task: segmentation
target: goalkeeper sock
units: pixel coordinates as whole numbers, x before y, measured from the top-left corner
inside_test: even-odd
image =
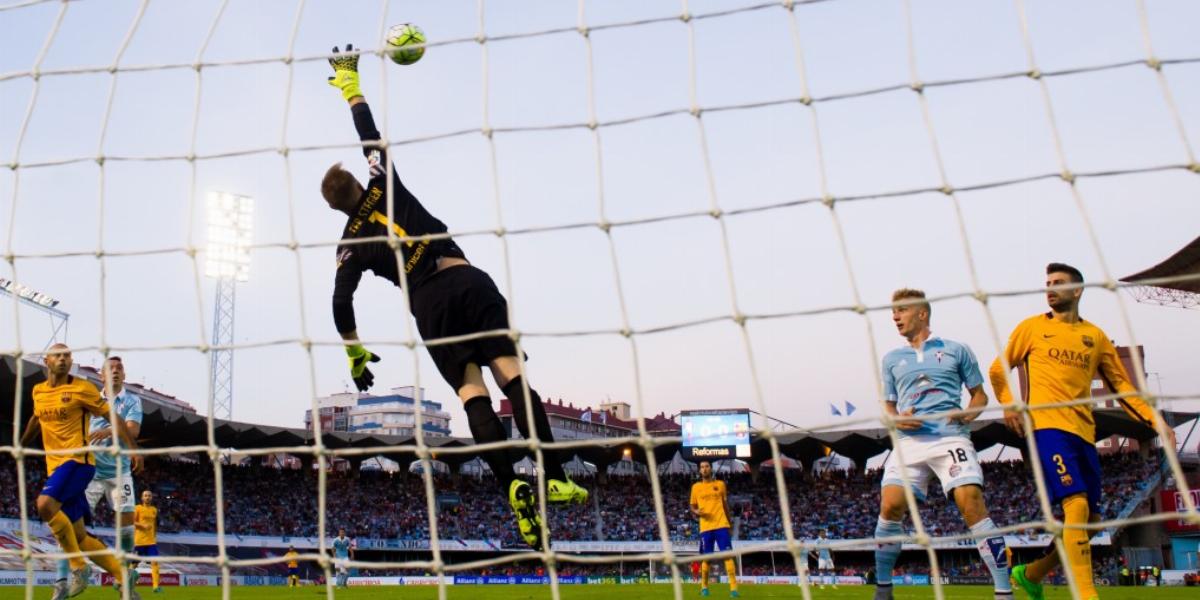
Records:
[[[76,553],[80,551],[79,543],[76,537],[73,525],[65,514],[60,509],[47,523],[62,550],[66,553]],[[71,570],[83,569],[87,564],[82,556],[73,556],[67,559]]]
[[[724,562],[726,572],[731,591],[736,591],[738,586],[736,578],[736,566],[733,559],[726,559]]]
[[[121,584],[125,577],[125,573],[120,564],[111,553],[89,555],[90,560],[97,565],[113,576],[117,584]],[[99,540],[89,535],[78,545],[83,550],[88,552],[107,550],[107,546]]]
[[[1068,565],[1074,575],[1080,597],[1087,599],[1099,595],[1094,587],[1089,536],[1088,530],[1080,529],[1063,529],[1062,538],[1068,561]],[[1078,494],[1065,499],[1062,503],[1065,525],[1086,525],[1089,521],[1089,506],[1085,495]]]
[[[468,400],[463,406],[468,417],[469,427],[475,442],[480,444],[485,443],[503,441],[507,439],[503,426],[492,407],[491,400],[488,396],[478,396]],[[495,476],[504,496],[508,496],[510,484],[516,478],[512,463],[504,449],[496,449],[483,453],[483,457]]]
[[[1001,535],[978,539],[976,545],[982,559],[993,577],[995,592],[1000,593],[1011,594],[1012,590],[1009,574],[1008,553],[1005,538]],[[970,530],[972,534],[981,535],[998,529],[990,517],[982,520],[971,526]]]
[[[502,388],[512,405],[514,422],[525,439],[531,439],[528,427],[528,417],[525,400],[523,378],[518,376]],[[529,391],[537,440],[544,442],[554,442],[553,436],[547,414],[540,398],[536,391],[530,386]],[[546,449],[542,449],[544,460],[543,468],[547,478],[568,481],[562,465],[567,459],[562,451]]]
[[[875,552],[876,574],[876,580],[879,585],[888,586],[892,585],[892,573],[901,551],[901,543],[897,542],[879,543]],[[880,517],[877,522],[875,533],[876,538],[894,537],[904,535],[905,532],[901,522],[888,521]]]

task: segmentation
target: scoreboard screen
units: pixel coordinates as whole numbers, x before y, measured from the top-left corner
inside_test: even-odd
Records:
[[[731,410],[703,410],[685,411],[681,413],[682,447],[682,455],[684,459],[695,461],[746,458],[750,458],[750,415],[747,409],[735,409]]]

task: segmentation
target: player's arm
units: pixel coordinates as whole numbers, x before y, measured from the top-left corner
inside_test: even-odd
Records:
[[[132,434],[130,429],[125,420],[118,416],[115,417],[115,424],[118,434],[129,450],[137,450],[136,436]],[[144,460],[142,455],[130,455],[130,460],[131,470],[136,473],[141,471]],[[140,425],[138,429],[140,433]]]
[[[1138,395],[1138,391],[1129,379],[1125,370],[1117,355],[1116,351],[1112,344],[1107,338],[1102,336],[1098,367],[1098,371],[1109,387],[1122,394],[1129,394],[1116,399],[1123,410],[1136,420],[1148,427],[1155,428],[1160,419],[1155,414],[1154,409]],[[1174,430],[1163,421],[1162,427],[1164,447],[1169,444],[1174,447],[1176,442]]]
[[[1006,406],[1014,403],[1014,397],[1008,385],[1008,372],[1005,368],[1005,363],[1011,368],[1024,362],[1032,347],[1032,327],[1028,320],[1021,323],[1013,330],[1002,357],[997,357],[989,368],[989,377],[999,404]],[[1017,412],[1005,410],[1004,417],[1006,426],[1019,436],[1024,436],[1023,420]]]
[[[21,436],[20,443],[23,446],[31,446],[33,441],[41,434],[40,421],[36,415],[31,415],[31,416]]]
[[[911,415],[913,411],[909,409],[902,415],[897,411],[898,394],[895,379],[886,357],[882,363],[881,378],[883,384],[885,401],[884,404],[884,409],[886,413],[894,417]],[[921,421],[902,419],[897,419],[896,424],[897,428],[903,430],[915,430],[921,427]]]
[[[980,411],[987,405],[988,399],[983,386],[983,380],[977,360],[970,348],[964,345],[958,362],[959,375],[965,386],[971,394],[970,400],[966,409]],[[951,419],[963,424],[967,424],[975,420],[980,416],[981,412],[971,412]]]
[[[696,518],[701,518],[703,515],[699,509],[699,505],[696,497],[695,490],[695,486],[693,486],[690,496],[689,503],[689,509],[692,515]]]
[[[134,450],[138,448],[135,438],[130,435],[124,420],[118,415],[109,415],[111,408],[109,403],[103,399],[98,390],[85,392],[82,400],[82,404],[86,411],[92,415],[111,419],[119,437],[125,444],[128,449]],[[135,472],[139,472],[143,464],[143,457],[139,455],[130,455],[131,469]]]

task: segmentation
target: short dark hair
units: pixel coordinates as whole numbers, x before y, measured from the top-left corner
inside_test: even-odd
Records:
[[[323,178],[321,186],[322,195],[329,203],[335,206],[343,206],[355,204],[361,192],[361,185],[353,174],[343,168],[340,161],[329,168]]]
[[[1064,273],[1070,276],[1072,283],[1083,283],[1084,279],[1082,273],[1076,268],[1067,264],[1054,262],[1047,265],[1046,270],[1046,274],[1048,275],[1056,273]]]
[[[122,357],[114,355],[107,358],[107,361],[113,361],[121,363],[123,363]]]

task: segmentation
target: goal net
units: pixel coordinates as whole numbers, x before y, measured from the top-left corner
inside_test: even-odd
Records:
[[[288,455],[316,466],[314,548],[297,557],[317,565],[332,599],[337,568],[431,573],[443,599],[454,576],[538,562],[558,600],[562,571],[633,560],[664,565],[675,599],[683,598],[692,548],[679,544],[680,518],[661,449],[680,445],[680,435],[658,435],[649,420],[693,409],[745,406],[754,413],[756,459],[771,462],[758,473],[773,483],[778,535],[707,558],[740,557],[750,552],[787,553],[805,599],[812,597],[809,554],[821,550],[870,552],[870,535],[818,539],[797,522],[810,498],[788,468],[790,445],[799,435],[837,453],[822,435],[875,427],[903,461],[897,418],[886,411],[879,361],[905,341],[894,333],[891,291],[903,287],[924,288],[937,316],[934,331],[972,346],[985,370],[1023,317],[1046,311],[1041,275],[1049,262],[1073,263],[1085,272],[1083,313],[1131,351],[1131,379],[1160,419],[1165,411],[1195,412],[1200,393],[1185,345],[1200,337],[1180,314],[1130,302],[1121,275],[1147,266],[1194,237],[1200,166],[1193,151],[1200,106],[1200,48],[1187,24],[1200,15],[1186,2],[959,3],[949,0],[537,4],[26,0],[0,4],[4,277],[11,307],[0,316],[0,350],[11,367],[11,435],[2,438],[15,467],[12,516],[20,521],[21,544],[0,547],[0,558],[25,569],[27,599],[33,596],[34,570],[65,554],[38,541],[34,503],[46,450],[20,443],[48,335],[38,305],[70,312],[70,343],[78,364],[100,365],[105,357],[126,356],[132,381],[159,395],[203,398],[196,421],[204,432],[191,440],[149,438],[135,453],[155,462],[174,457],[211,467],[215,556],[151,556],[149,562],[208,566],[221,572],[226,596],[235,570],[281,565],[290,559],[233,552],[228,465]],[[612,437],[580,436],[551,444],[516,437],[497,445],[540,459],[548,447],[583,455],[590,449],[628,448],[644,459],[657,548],[624,556],[566,550],[555,543],[555,509],[539,494],[545,549],[489,553],[484,559],[454,561],[444,550],[438,471],[493,447],[451,443],[430,428],[428,399],[454,399],[442,383],[426,347],[504,335],[529,357],[521,373],[546,395],[596,403],[611,397],[631,404],[631,431]],[[344,222],[317,192],[328,165],[354,165],[361,150],[343,100],[324,80],[331,75],[329,47],[350,42],[363,49],[359,71],[397,173],[508,298],[511,329],[423,341],[410,321],[408,292],[364,279],[355,303],[364,345],[382,351],[378,386],[412,385],[413,436],[384,447],[327,435],[317,399],[349,387],[342,342],[327,315],[334,256]],[[330,492],[331,465],[384,454],[420,462],[419,509],[426,552],[419,560],[380,561],[330,558],[340,513],[354,485]],[[255,198],[253,242],[238,242],[251,273],[244,283],[226,277],[228,314],[214,314],[205,200],[215,190]],[[218,443],[231,430],[218,376],[237,353],[234,422],[296,424],[303,410],[312,411],[308,444],[276,445],[246,438],[246,447]],[[1102,520],[1086,526],[1091,532],[1165,521],[1200,522],[1188,478],[1174,446],[1161,448],[1165,477],[1181,492],[1182,509]],[[897,540],[924,549],[936,598],[946,598],[937,548],[974,538],[929,527],[905,472],[905,495],[912,526]],[[1000,526],[1000,534],[1050,534],[1064,562],[1062,517],[1056,516],[1038,460],[1027,460],[1038,512]],[[413,67],[387,60],[384,33],[395,23],[418,23],[428,35],[427,54]],[[1091,398],[1040,405],[1114,407],[1127,395],[1096,387]],[[1038,457],[1029,410],[1020,392],[1012,407],[1021,418],[1025,457]],[[505,498],[483,496],[497,506],[495,528],[515,528]],[[383,241],[403,264],[401,245],[420,240],[392,230]],[[214,328],[241,315],[232,337],[214,342]],[[1142,351],[1170,376],[1149,383]],[[828,405],[857,404],[854,416],[830,416]],[[919,416],[922,422],[981,412],[960,410]],[[991,387],[984,419],[1000,418]],[[1004,364],[1013,390],[1023,389],[1013,365]],[[1068,568],[1062,573],[1076,598],[1079,586]],[[1196,281],[1195,273],[1148,282]]]

